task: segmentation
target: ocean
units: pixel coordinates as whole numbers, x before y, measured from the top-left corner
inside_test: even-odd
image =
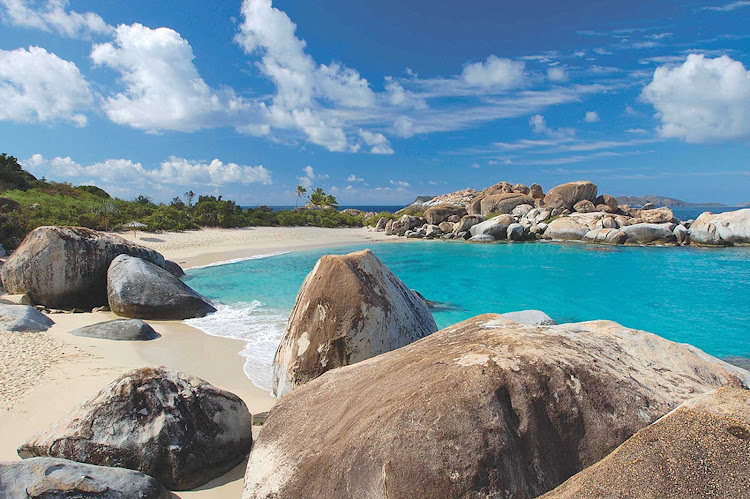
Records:
[[[692,247],[617,247],[539,242],[512,244],[474,245],[457,242],[417,241],[404,244],[379,243],[330,249],[279,254],[221,265],[188,270],[186,280],[190,286],[219,304],[217,314],[187,322],[209,334],[245,340],[246,374],[260,388],[271,390],[271,363],[299,287],[320,256],[333,253],[340,254],[369,247],[400,279],[430,300],[443,302],[444,307],[432,313],[441,328],[482,313],[537,309],[543,310],[559,323],[603,319],[613,320],[627,327],[645,330],[675,341],[690,343],[715,356],[750,356],[750,248],[703,249]]]

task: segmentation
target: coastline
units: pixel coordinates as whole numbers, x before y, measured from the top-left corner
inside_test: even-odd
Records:
[[[124,373],[143,366],[165,366],[199,377],[242,398],[251,414],[268,411],[276,401],[270,394],[254,385],[244,372],[243,341],[209,335],[180,321],[148,321],[162,337],[148,342],[121,342],[71,336],[68,332],[79,327],[117,318],[109,312],[49,315],[56,324],[45,333],[1,333],[4,368],[0,373],[0,383],[6,387],[0,394],[0,460],[19,460],[15,450],[24,441],[45,428]],[[384,241],[386,236],[366,228],[340,229],[281,227],[262,227],[246,229],[206,229],[181,233],[151,234],[118,234],[127,239],[155,249],[186,268],[216,264],[265,254]],[[193,491],[174,493],[175,497],[240,497],[245,466],[243,462],[225,475]],[[253,427],[256,437],[259,427]]]

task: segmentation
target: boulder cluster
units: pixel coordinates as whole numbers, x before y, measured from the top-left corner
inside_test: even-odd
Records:
[[[668,207],[656,207],[649,204],[639,207],[618,204],[615,198],[607,194],[599,195],[597,185],[587,181],[576,181],[556,186],[545,194],[538,184],[527,185],[502,182],[482,191],[467,190],[435,198],[421,216],[405,214],[394,220],[380,219],[374,230],[414,239],[460,239],[481,243],[500,241],[526,241],[544,239],[616,245],[686,245],[729,246],[750,243],[750,210],[746,209],[716,215],[707,211],[695,220],[683,221],[677,219]]]

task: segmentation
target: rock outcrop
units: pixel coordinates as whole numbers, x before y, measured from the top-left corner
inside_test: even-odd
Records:
[[[551,221],[544,232],[544,237],[549,239],[566,240],[581,240],[590,230],[588,226],[584,225],[569,217],[563,217]]]
[[[499,315],[503,318],[512,321],[527,325],[538,326],[548,326],[557,324],[552,318],[542,311],[538,310],[525,310],[521,311],[510,312]]]
[[[725,246],[750,244],[750,208],[717,214],[709,212],[702,213],[689,228],[690,243],[695,244],[713,246]]]
[[[641,223],[633,225],[626,226],[619,230],[623,232],[627,235],[627,244],[675,244],[677,239],[673,232],[674,226],[670,224],[662,224]]]
[[[17,453],[24,458],[39,456],[57,457],[91,464],[132,469],[150,475],[172,490],[185,490],[195,488],[227,472],[244,459],[252,446],[252,418],[243,401],[234,394],[221,390],[198,378],[162,368],[143,368],[124,375],[47,429],[20,446]]]
[[[326,255],[320,258],[302,285],[275,356],[273,390],[280,396],[332,369],[358,362],[401,347],[435,332],[438,328],[425,302],[396,276],[368,249],[346,255]]]
[[[243,498],[352,496],[357,497],[534,497],[552,489],[576,473],[602,459],[633,434],[690,398],[723,385],[745,388],[750,381],[750,373],[717,360],[695,348],[605,321],[549,326],[526,326],[490,313],[461,322],[414,343],[354,365],[334,370],[286,395],[271,410],[248,460]]]
[[[217,310],[207,300],[169,272],[153,264],[141,259],[125,255],[120,255],[112,261],[107,274],[107,293],[109,305],[112,312],[120,316],[134,318],[162,320],[179,320],[204,316]]]
[[[108,267],[116,257],[123,254],[138,257],[162,268],[166,268],[165,260],[161,254],[153,250],[131,243],[120,237],[79,227],[39,227],[31,232],[2,267],[0,273],[5,290],[12,294],[28,294],[35,303],[51,308],[65,309],[76,308],[89,310],[107,303],[105,280]]]
[[[136,471],[120,468],[98,466],[53,458],[34,458],[21,461],[7,462],[0,462],[0,496],[6,499],[54,499],[71,498],[104,499],[168,499],[170,495],[165,488],[152,477]]]
[[[33,307],[26,305],[18,305],[0,304],[0,330],[7,331],[43,332],[50,328],[54,323],[51,319]]]
[[[468,214],[465,207],[448,204],[442,204],[428,208],[424,213],[424,217],[428,224],[437,225],[446,221],[450,216],[455,215],[462,217]]]
[[[145,341],[154,339],[160,336],[151,326],[139,319],[118,319],[94,324],[76,329],[69,333],[75,336],[120,341]]]
[[[492,214],[508,214],[517,206],[525,204],[534,205],[534,199],[528,195],[520,193],[513,193],[512,192],[486,196],[475,201],[469,208],[469,212],[473,214],[480,214],[484,216]]]
[[[552,188],[546,195],[544,199],[545,206],[551,209],[559,208],[572,210],[575,204],[583,200],[587,200],[593,202],[597,197],[597,186],[591,182],[587,181],[579,181],[563,184]]]
[[[639,431],[604,459],[579,473],[542,498],[546,499],[585,498],[615,498],[626,497],[636,499],[665,498],[670,499],[689,498],[734,498],[747,497],[750,489],[750,391],[728,388],[722,388],[714,392],[700,396],[687,402],[657,422]]]
[[[509,215],[506,214],[497,216],[485,221],[472,226],[469,231],[471,236],[486,235],[492,236],[495,240],[504,240],[507,236],[508,227],[515,222],[514,218]]]

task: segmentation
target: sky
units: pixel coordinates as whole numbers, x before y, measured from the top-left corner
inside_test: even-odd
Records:
[[[534,0],[530,1],[364,0],[181,0],[110,2],[87,0],[0,0],[0,152],[11,154],[39,178],[98,186],[125,200],[142,193],[162,202],[186,193],[221,195],[247,205],[294,205],[296,186],[321,187],[345,205],[396,205],[409,203],[416,195],[434,195],[470,187],[480,189],[501,181],[541,184],[546,189],[572,180],[592,180],[602,193],[617,195],[659,194],[696,202],[713,201],[736,204],[750,201],[750,1],[612,1]]]

